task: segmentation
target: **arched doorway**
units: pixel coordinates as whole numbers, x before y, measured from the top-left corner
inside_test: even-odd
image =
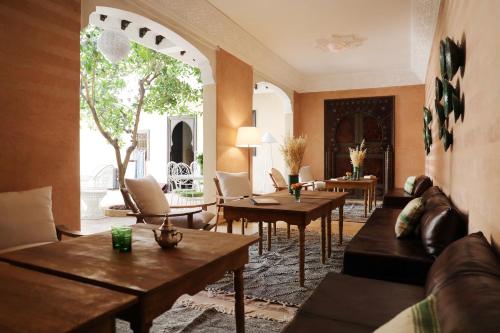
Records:
[[[196,118],[192,117],[169,117],[168,122],[168,152],[169,160],[178,163],[185,163],[189,165],[193,162],[195,157],[196,137]]]
[[[273,191],[269,175],[270,169],[274,167],[280,171],[285,175],[287,174],[286,166],[280,152],[280,146],[283,142],[284,138],[291,134],[292,122],[292,114],[291,101],[289,97],[280,87],[268,82],[263,81],[254,84],[253,107],[254,117],[255,121],[254,125],[260,129],[263,136],[265,135],[268,140],[265,140],[260,147],[256,149],[256,153],[253,158],[253,190],[257,193],[267,193]]]

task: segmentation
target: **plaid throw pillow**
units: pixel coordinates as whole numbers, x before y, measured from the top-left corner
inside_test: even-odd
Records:
[[[440,327],[437,317],[436,300],[435,296],[431,294],[427,298],[404,310],[388,322],[376,330],[374,333],[406,333],[410,332],[419,333],[440,333]]]
[[[397,238],[401,238],[409,235],[413,233],[418,223],[423,212],[423,201],[420,197],[414,199],[409,202],[401,212],[398,217],[395,226],[395,232]]]
[[[404,191],[409,194],[412,194],[413,192],[414,187],[416,178],[416,176],[412,176],[408,177],[404,185]]]

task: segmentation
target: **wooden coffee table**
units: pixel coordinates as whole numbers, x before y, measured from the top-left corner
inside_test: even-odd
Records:
[[[331,205],[330,208],[331,212],[336,209],[339,209],[339,245],[341,245],[343,240],[343,209],[345,202],[348,193],[342,192],[313,191],[312,191],[301,191],[301,198],[305,198],[320,199],[329,200]],[[331,213],[330,214],[327,215],[326,224],[326,232],[327,240],[327,256],[331,258]],[[290,197],[288,190],[284,190],[271,193],[264,195],[273,197],[277,196],[284,197]],[[324,255],[324,251],[322,251],[322,261],[325,261]],[[325,227],[322,222],[322,230],[323,232]]]
[[[297,225],[299,232],[299,280],[300,286],[304,286],[304,274],[305,252],[304,246],[305,240],[305,230],[308,224],[313,220],[321,218],[323,225],[331,211],[331,201],[326,199],[321,199],[304,197],[299,204],[292,196],[283,197],[276,195],[275,199],[281,203],[278,205],[258,206],[253,204],[249,199],[238,200],[223,204],[224,210],[224,217],[228,225],[227,228],[228,233],[232,233],[232,222],[244,218],[250,221],[255,221],[259,223],[259,255],[262,251],[263,222],[272,222],[283,221],[291,225]],[[270,248],[271,232],[271,228],[268,228],[268,248]],[[326,236],[322,232],[322,240]]]
[[[341,178],[335,178],[337,179],[324,180],[327,191],[342,191],[352,189],[359,189],[363,190],[364,198],[364,216],[367,217],[367,213],[376,207],[376,191],[377,180],[376,178],[372,179],[348,180]]]
[[[75,281],[18,267],[4,263],[0,263],[0,332],[46,333],[90,332],[109,333],[115,332],[115,317],[117,313],[137,302],[138,297]]]
[[[177,228],[184,235],[181,243],[175,248],[163,251],[154,240],[152,229],[159,226],[143,225],[134,225],[132,251],[128,253],[120,253],[112,249],[111,236],[110,232],[106,232],[22,250],[0,254],[0,259],[19,266],[103,287],[136,296],[138,303],[120,313],[119,317],[130,322],[134,332],[149,332],[153,319],[168,310],[180,296],[187,293],[192,295],[224,276],[225,272],[230,271],[234,272],[236,332],[244,332],[243,273],[243,269],[249,258],[248,251],[249,246],[259,241],[257,236],[230,235],[203,231]]]

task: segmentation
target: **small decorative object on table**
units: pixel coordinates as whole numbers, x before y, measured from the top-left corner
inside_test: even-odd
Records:
[[[129,226],[112,226],[111,231],[112,239],[112,243],[113,249],[117,249],[121,252],[131,252],[132,248],[132,228]]]
[[[290,194],[293,194],[292,185],[298,182],[298,178],[299,170],[302,164],[303,159],[306,146],[306,139],[303,135],[298,137],[289,137],[285,138],[284,142],[280,148],[290,173],[289,176],[289,190]]]
[[[295,197],[296,202],[300,202],[301,191],[302,187],[302,183],[295,183],[291,185],[292,190]]]
[[[364,160],[366,156],[367,148],[365,148],[365,140],[363,139],[362,143],[354,149],[355,148],[349,148],[349,150],[351,162],[353,166],[352,180],[359,180],[361,175],[360,170],[363,164]]]
[[[183,234],[177,231],[175,227],[168,222],[168,218],[166,218],[162,225],[157,229],[153,229],[154,236],[156,241],[162,249],[168,249],[174,247],[182,240]],[[159,230],[159,234],[157,233]]]

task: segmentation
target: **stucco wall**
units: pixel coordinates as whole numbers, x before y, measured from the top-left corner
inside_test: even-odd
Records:
[[[438,131],[437,121],[432,122],[433,143],[430,155],[426,158],[426,171],[464,213],[468,215],[470,232],[481,230],[498,243],[500,239],[500,208],[498,201],[500,194],[500,179],[498,175],[500,168],[500,114],[499,110],[500,98],[498,91],[500,84],[500,44],[498,40],[498,31],[500,27],[500,2],[495,0],[470,1],[464,0],[442,0],[426,81],[426,103],[434,111],[434,80],[439,74],[439,41],[447,36],[460,41],[464,35],[466,42],[466,63],[463,77],[457,73],[452,83],[458,80],[465,98],[465,114],[464,121],[453,124],[454,145],[445,153],[442,143],[437,137]]]
[[[70,227],[79,228],[80,197],[79,186],[79,54],[80,0],[50,1],[25,0],[27,1],[0,1],[2,24],[5,28],[0,35],[0,43],[2,47],[0,59],[0,86],[2,106],[0,112],[0,192],[22,190],[49,185],[53,186],[53,212],[56,223],[65,224]]]
[[[253,89],[253,76],[252,67],[220,48],[217,52],[216,90],[217,110],[216,157],[216,167],[218,171],[237,172],[247,171],[248,167],[247,148],[239,148],[235,147],[237,130],[240,126],[251,126],[252,121],[251,117]]]
[[[311,165],[314,177],[321,180],[324,176],[324,99],[333,99],[380,96],[395,95],[395,187],[402,187],[407,176],[422,174],[424,170],[424,149],[422,135],[422,109],[424,101],[424,85],[420,85],[352,90],[295,94],[294,101],[294,133],[307,135],[308,143],[304,161],[304,165]]]

